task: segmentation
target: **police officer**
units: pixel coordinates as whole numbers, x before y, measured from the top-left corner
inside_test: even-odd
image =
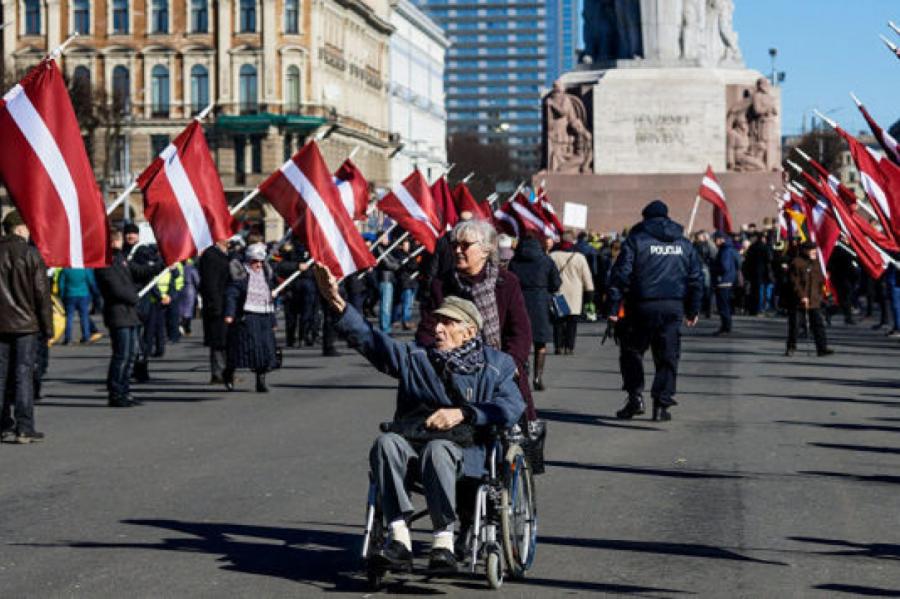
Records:
[[[700,261],[690,241],[684,237],[682,226],[669,219],[667,205],[660,200],[654,200],[642,210],[643,221],[632,228],[611,271],[609,287],[609,320],[613,322],[621,341],[620,362],[624,390],[628,393],[627,403],[617,414],[617,418],[628,419],[645,412],[642,394],[644,383],[642,356],[648,348],[652,349],[656,372],[651,391],[654,420],[670,420],[669,407],[677,404],[674,399],[680,344],[680,325],[683,318],[688,327],[696,324],[703,294],[703,278]],[[624,299],[625,317],[619,322],[618,313]]]

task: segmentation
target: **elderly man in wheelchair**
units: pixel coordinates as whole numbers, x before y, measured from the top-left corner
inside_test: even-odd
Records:
[[[412,475],[418,475],[434,531],[429,557],[429,572],[444,573],[457,571],[454,535],[457,518],[457,483],[466,476],[481,482],[473,515],[478,529],[489,526],[488,503],[506,496],[507,524],[515,516],[529,521],[517,527],[520,538],[522,526],[534,528],[533,486],[521,449],[504,433],[516,425],[526,406],[515,381],[516,367],[511,357],[484,345],[481,339],[482,316],[472,302],[450,295],[436,311],[435,345],[427,347],[395,340],[374,328],[354,309],[341,298],[335,278],[323,266],[316,266],[316,278],[324,300],[337,316],[336,328],[375,368],[399,380],[396,409],[392,423],[384,423],[370,453],[372,485],[364,550],[371,581],[388,570],[411,571],[413,560],[410,524],[414,511],[407,486]],[[517,561],[519,575],[530,565],[530,557],[522,560],[523,542],[529,544],[524,553],[533,553],[534,531],[514,547],[501,546],[499,535],[508,540],[517,536],[475,530],[461,546],[471,553],[473,572],[478,546],[486,556],[489,582],[496,587],[502,582],[503,562]],[[518,485],[518,507],[511,505],[510,487]],[[512,456],[511,475],[496,471]],[[489,430],[503,431],[503,435],[491,435]]]

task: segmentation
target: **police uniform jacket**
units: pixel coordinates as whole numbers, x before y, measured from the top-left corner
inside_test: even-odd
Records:
[[[702,298],[703,276],[699,259],[690,241],[683,236],[683,227],[666,217],[654,217],[643,221],[632,228],[611,271],[609,294],[609,313],[616,314],[623,299],[629,303],[657,300],[682,300],[687,318],[694,318],[699,312]]]

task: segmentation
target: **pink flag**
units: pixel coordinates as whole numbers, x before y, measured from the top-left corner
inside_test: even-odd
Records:
[[[375,265],[375,260],[355,226],[341,200],[340,193],[315,141],[308,143],[280,168],[260,185],[260,192],[288,222],[307,247],[313,259],[329,268],[334,275],[340,278]]]
[[[27,226],[34,241],[46,264],[53,267],[103,267],[109,264],[109,227],[103,200],[87,155],[79,126],[62,77],[53,59],[46,59],[33,68],[0,101],[0,137],[3,141],[3,150],[0,154],[0,176]]]
[[[428,185],[420,171],[414,170],[405,180],[379,202],[378,208],[394,220],[430,253],[434,253],[437,240],[441,235],[443,226],[434,209],[434,201]]]
[[[733,231],[733,227],[731,217],[726,202],[724,193],[712,170],[711,166],[709,166],[702,180],[698,195],[705,200],[713,204],[714,208],[713,216],[714,218],[713,226],[717,230],[729,233]]]
[[[172,143],[168,145],[140,176],[137,182],[144,195],[144,212],[153,229],[162,256],[166,264],[170,265],[197,255],[217,241],[233,236],[235,224],[226,202],[222,185],[199,122],[195,119]]]
[[[349,157],[333,175],[343,204],[353,221],[365,220],[369,199],[369,185],[362,173]]]

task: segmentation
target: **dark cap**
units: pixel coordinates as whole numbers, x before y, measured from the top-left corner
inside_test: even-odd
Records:
[[[18,211],[14,209],[7,213],[3,220],[3,229],[8,234],[12,232],[15,227],[25,224],[21,216]]]
[[[724,232],[720,231],[717,230],[713,235],[713,239],[715,240],[722,239],[727,239],[728,237]]]
[[[133,223],[129,223],[124,226],[123,231],[124,234],[139,234],[140,231],[138,226]]]
[[[668,217],[668,207],[662,200],[656,199],[648,204],[643,210],[641,214],[644,219],[647,219],[659,217]]]
[[[809,251],[815,249],[817,249],[817,245],[814,242],[810,241],[806,241],[801,244],[800,249],[803,251]]]

